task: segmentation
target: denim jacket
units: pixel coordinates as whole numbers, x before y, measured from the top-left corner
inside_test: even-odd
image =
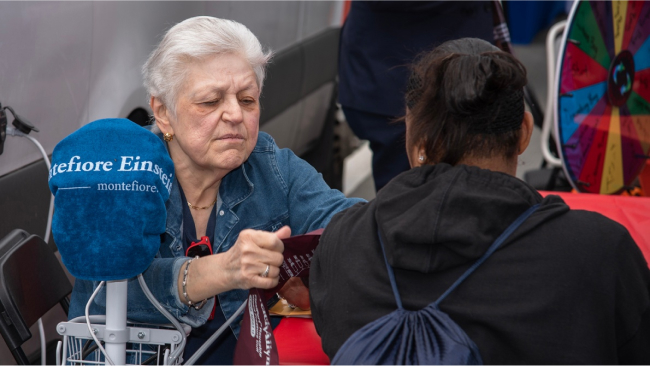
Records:
[[[326,226],[334,214],[364,200],[356,198],[347,198],[338,190],[330,189],[315,169],[288,149],[279,149],[270,135],[259,131],[258,141],[247,161],[223,177],[219,190],[222,204],[217,213],[213,247],[214,253],[224,253],[233,246],[241,230],[248,229],[275,231],[285,225],[290,226],[292,235],[303,234]],[[161,238],[161,247],[149,268],[143,273],[144,279],[152,293],[167,310],[181,321],[195,327],[204,324],[209,316],[214,302],[212,298],[200,311],[183,304],[178,296],[177,281],[181,267],[188,258],[184,256],[182,238],[182,210],[180,193],[176,179],[166,205],[167,211],[166,232]],[[128,318],[139,322],[168,323],[161,313],[151,304],[142,291],[136,278],[131,278],[128,287]],[[70,318],[83,315],[86,304],[98,283],[79,279],[75,282],[69,313]],[[230,318],[247,298],[248,290],[232,290],[218,294],[221,307],[226,319]],[[105,289],[101,289],[90,309],[90,314],[105,314]],[[231,324],[232,331],[238,336],[240,324],[239,319]]]

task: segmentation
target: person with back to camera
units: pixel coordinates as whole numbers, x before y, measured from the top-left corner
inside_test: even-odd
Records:
[[[478,348],[484,364],[650,364],[650,272],[642,254],[625,227],[597,213],[570,209],[559,196],[542,197],[535,189],[515,177],[517,158],[529,144],[533,123],[530,113],[525,111],[522,90],[527,81],[525,67],[512,56],[479,39],[466,38],[447,42],[425,55],[414,65],[406,100],[407,151],[412,169],[396,177],[370,203],[357,205],[334,216],[324,232],[314,256],[310,273],[310,296],[314,323],[329,357],[333,359],[346,340],[359,329],[397,308],[378,235],[383,243],[405,310],[419,310],[436,301],[488,248],[517,217],[539,203],[539,208],[520,225],[482,265],[441,301],[438,307],[460,326]]]
[[[186,361],[247,299],[249,288],[271,289],[277,285],[283,250],[281,239],[324,227],[335,213],[357,203],[361,199],[348,199],[339,191],[330,189],[314,168],[287,149],[279,149],[269,135],[259,131],[260,99],[266,66],[271,53],[264,53],[258,40],[245,26],[233,21],[207,17],[196,17],[185,20],[170,29],[144,65],[143,73],[155,122],[152,130],[167,142],[167,149],[175,165],[174,179],[167,207],[167,225],[158,254],[143,276],[149,288],[166,309],[181,321],[194,327],[185,350]],[[128,307],[130,320],[168,323],[145,297],[135,280],[129,282]],[[198,363],[215,364],[231,364],[241,321],[235,321]],[[97,284],[77,279],[71,301],[69,318],[83,315],[85,305]],[[105,295],[100,295],[91,307],[91,314],[104,314]]]
[[[377,192],[393,178],[409,168],[404,142],[405,125],[394,121],[404,114],[403,100],[409,75],[408,67],[418,54],[451,39],[470,37],[493,40],[493,18],[490,1],[351,1],[349,13],[341,30],[339,60],[339,100],[349,126],[360,139],[368,140],[372,155],[372,171],[375,188]]]

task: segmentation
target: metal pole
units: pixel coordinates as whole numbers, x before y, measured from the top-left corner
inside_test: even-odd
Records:
[[[509,33],[503,9],[499,0],[492,0],[491,3],[492,8],[494,31],[493,29],[495,45],[503,51],[511,54],[514,56]],[[524,98],[530,109],[535,123],[538,127],[542,128],[543,124],[544,115],[541,109],[538,101],[535,95],[528,85],[526,85],[523,90],[524,94]]]
[[[106,310],[106,325],[104,337],[106,353],[112,362],[116,365],[122,365],[126,364],[126,344],[128,340],[128,331],[126,327],[127,301],[127,280],[120,280],[116,281],[107,281]],[[111,364],[107,359],[105,365]]]

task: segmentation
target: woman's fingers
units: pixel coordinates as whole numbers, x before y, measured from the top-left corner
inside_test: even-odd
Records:
[[[247,289],[252,287],[268,289],[277,286],[280,271],[279,268],[282,264],[284,259],[282,254],[284,247],[281,238],[290,236],[290,227],[284,227],[275,233],[253,230],[245,230],[241,232],[233,249],[238,252],[238,256],[240,279],[239,288]],[[268,273],[265,273],[268,266]]]
[[[254,276],[250,281],[250,288],[270,289],[271,288],[276,287],[279,281],[279,275],[280,271],[278,267],[273,266],[269,266],[269,273],[267,277],[263,277],[260,275]]]
[[[281,253],[284,251],[284,245],[277,233],[248,229],[241,232],[237,241],[242,241],[242,244],[251,244],[254,246],[246,249],[255,250],[256,248],[266,249],[270,251]],[[282,231],[279,235],[283,235],[287,233],[290,235],[290,229],[286,226],[281,229]]]
[[[285,239],[290,237],[291,235],[291,231],[290,227],[285,225],[277,231],[275,232],[276,236],[280,239]]]
[[[246,267],[253,266],[257,268],[262,267],[262,269],[259,273],[263,272],[266,264],[278,267],[282,265],[284,258],[282,254],[284,249],[283,243],[274,233],[254,230],[243,230],[240,234],[236,244],[240,245],[241,257],[241,267]]]

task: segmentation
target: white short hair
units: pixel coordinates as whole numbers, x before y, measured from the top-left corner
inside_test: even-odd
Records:
[[[240,55],[247,60],[255,73],[258,86],[261,92],[265,75],[265,67],[271,57],[272,51],[264,52],[259,41],[249,29],[238,22],[206,16],[199,16],[184,20],[169,29],[158,46],[150,55],[142,69],[145,87],[150,96],[158,97],[175,115],[175,106],[177,93],[186,75],[188,63],[212,56],[231,53]]]

